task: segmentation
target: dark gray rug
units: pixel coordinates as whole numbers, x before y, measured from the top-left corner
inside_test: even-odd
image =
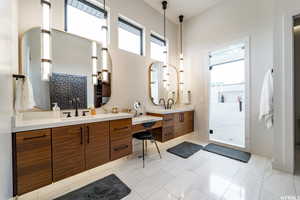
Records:
[[[177,145],[171,148],[167,149],[167,152],[174,154],[180,157],[185,158],[185,159],[190,157],[191,156],[195,153],[204,148],[203,147],[203,146],[196,144],[188,142],[184,142],[182,143]]]
[[[119,200],[127,196],[131,191],[131,189],[126,186],[118,177],[113,174],[112,174],[95,182],[67,194],[60,197],[56,198],[56,200]]]
[[[248,163],[251,157],[251,155],[250,153],[237,150],[231,148],[225,147],[218,145],[210,143],[204,147],[204,150],[220,155],[236,160],[243,162]]]

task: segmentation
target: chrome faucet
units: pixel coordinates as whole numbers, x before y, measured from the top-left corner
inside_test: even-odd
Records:
[[[175,104],[175,101],[171,98],[170,97],[167,101],[167,109],[171,109],[173,107],[171,106]],[[171,104],[170,102],[171,100]]]
[[[163,105],[164,109],[167,109],[166,104],[166,102],[164,98],[160,98],[159,101],[159,105]],[[160,103],[163,102],[163,104]]]

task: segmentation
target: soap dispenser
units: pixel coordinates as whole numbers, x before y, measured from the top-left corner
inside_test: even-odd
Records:
[[[53,109],[53,114],[54,118],[60,118],[60,109],[58,105],[58,103],[53,103],[54,107],[53,105],[52,111]]]

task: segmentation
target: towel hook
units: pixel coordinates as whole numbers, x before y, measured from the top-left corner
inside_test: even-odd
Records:
[[[13,79],[14,77],[17,81],[20,77],[20,79],[25,79],[25,75],[13,74]]]

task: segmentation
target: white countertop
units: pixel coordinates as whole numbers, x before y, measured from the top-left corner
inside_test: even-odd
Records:
[[[194,111],[194,107],[190,106],[192,107],[183,107],[179,108],[165,109],[159,107],[157,108],[150,108],[146,109],[147,114],[148,113],[161,114],[169,114],[181,112]]]
[[[132,119],[132,125],[134,125],[146,123],[160,121],[164,119],[162,117],[158,117],[147,115],[141,115],[143,116],[136,117]]]
[[[73,125],[97,122],[114,120],[122,119],[131,118],[134,116],[131,114],[126,113],[122,113],[114,114],[110,113],[108,114],[98,114],[94,116],[79,117],[65,118],[53,118],[47,119],[29,120],[15,121],[15,125],[13,125],[12,130],[12,132],[20,132],[25,131],[42,129],[58,127]]]

